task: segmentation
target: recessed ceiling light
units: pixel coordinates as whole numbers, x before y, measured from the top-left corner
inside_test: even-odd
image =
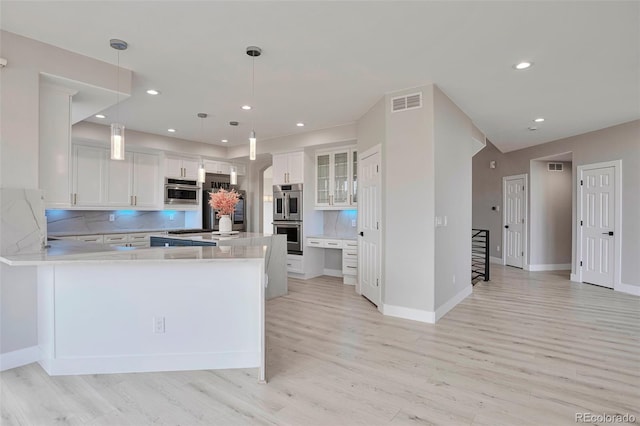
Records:
[[[98,118],[102,119],[106,118],[106,115],[102,114],[96,114],[95,117]]]
[[[160,94],[160,92],[154,89],[150,89],[146,91],[147,94],[152,95],[156,95]]]
[[[170,128],[166,130],[171,133],[175,133],[176,131],[177,130],[173,128]]]
[[[538,129],[538,127],[536,126],[530,126],[529,125],[528,130],[533,131],[539,130]]]
[[[222,139],[221,141],[222,143],[226,143],[229,141],[226,139]]]
[[[533,62],[530,62],[524,61],[513,65],[513,67],[514,69],[519,70],[524,70],[530,68],[533,64]]]
[[[296,123],[296,126],[300,127],[304,127],[305,124],[301,122],[297,122],[299,123]]]
[[[247,105],[243,105],[241,108],[244,110],[251,110],[252,108],[251,106]]]
[[[545,120],[544,118],[540,117],[535,119],[534,118],[534,122],[544,122]]]

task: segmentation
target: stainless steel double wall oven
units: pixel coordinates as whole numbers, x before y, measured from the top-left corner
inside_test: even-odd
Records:
[[[289,254],[303,254],[303,221],[303,213],[302,209],[303,205],[303,188],[302,184],[289,184],[287,185],[274,185],[273,190],[273,218],[274,234],[278,234],[285,235],[287,239],[287,249]]]

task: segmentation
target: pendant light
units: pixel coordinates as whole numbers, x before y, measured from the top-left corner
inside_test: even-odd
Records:
[[[201,162],[198,171],[197,179],[198,183],[205,183],[206,179],[206,171],[203,162]],[[198,112],[197,117],[201,119],[201,139],[204,140],[204,119],[208,117],[208,113],[199,113]]]
[[[246,52],[252,59],[252,103],[255,103],[254,90],[255,92],[255,58],[261,55],[262,51],[260,47],[254,46],[250,46],[246,48]],[[249,156],[250,160],[256,160],[256,145],[255,122],[255,118],[252,114],[252,130],[250,134],[249,140],[250,144],[249,151]]]
[[[116,111],[116,122],[111,124],[111,160],[125,160],[125,126],[119,122],[119,101],[120,59],[120,51],[126,50],[128,46],[127,42],[117,39],[110,39],[110,46],[117,51],[117,88],[116,92],[117,96]]]
[[[236,166],[234,165],[231,166],[230,177],[230,184],[233,185],[237,185],[237,173]]]

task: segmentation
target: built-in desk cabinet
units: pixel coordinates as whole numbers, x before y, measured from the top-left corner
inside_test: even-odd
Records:
[[[358,269],[358,240],[344,239],[324,238],[308,237],[306,246],[311,247],[329,249],[338,249],[342,250],[342,271],[344,284],[355,285],[357,281]]]

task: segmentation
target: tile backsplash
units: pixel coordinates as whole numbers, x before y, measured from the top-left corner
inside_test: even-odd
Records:
[[[185,211],[139,211],[131,210],[97,211],[57,210],[46,210],[48,234],[86,234],[97,233],[130,232],[149,230],[180,229],[185,227]],[[114,221],[108,220],[112,214]]]
[[[329,235],[353,237],[357,236],[357,227],[352,226],[352,221],[357,220],[357,210],[339,210],[335,211],[324,211],[324,228],[323,235]]]

